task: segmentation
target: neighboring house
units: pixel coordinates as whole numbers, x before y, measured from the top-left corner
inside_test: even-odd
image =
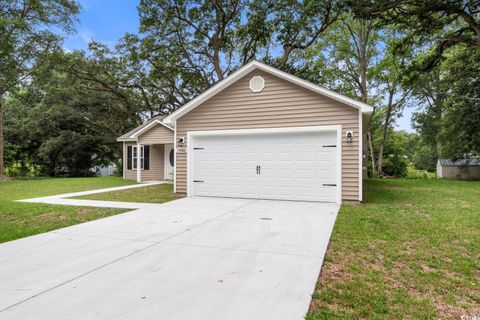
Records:
[[[254,61],[244,66],[165,118],[155,118],[119,138],[124,144],[124,178],[139,180],[160,179],[167,169],[152,174],[152,167],[167,168],[167,162],[174,165],[174,192],[189,195],[289,200],[323,201],[327,202],[362,201],[365,135],[365,130],[373,111],[371,106],[326,89],[261,63]],[[152,156],[152,149],[159,145],[157,157]],[[176,150],[170,158],[166,156],[172,148]],[[139,161],[144,167],[137,167]],[[145,151],[137,152],[138,147]]]
[[[451,159],[439,159],[437,162],[437,178],[449,178],[467,180],[480,180],[480,158],[474,159],[459,159],[455,160]]]
[[[114,175],[115,171],[117,168],[117,167],[115,163],[111,163],[111,164],[104,166],[106,165],[99,166],[95,166],[90,169],[91,172],[95,173],[95,175],[101,177],[106,176],[110,176]]]

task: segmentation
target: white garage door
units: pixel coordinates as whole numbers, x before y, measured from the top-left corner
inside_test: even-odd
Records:
[[[213,196],[270,199],[315,201],[335,202],[339,201],[337,167],[337,131],[324,131],[322,132],[290,132],[231,135],[196,135],[191,137],[190,173],[191,193],[197,196]]]

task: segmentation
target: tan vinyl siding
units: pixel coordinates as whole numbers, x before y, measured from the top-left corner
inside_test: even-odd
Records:
[[[142,181],[153,180],[164,180],[164,144],[159,144],[157,145],[150,145],[150,157],[149,170],[141,170],[141,177]],[[125,179],[136,180],[137,174],[137,170],[127,170],[127,146],[132,145],[130,146],[136,145],[136,143],[130,142],[125,142],[124,145],[123,152]]]
[[[178,119],[176,124],[177,128],[177,137],[187,137],[187,131],[271,128],[332,125],[342,125],[342,199],[347,200],[359,200],[359,110],[355,108],[326,97],[260,70],[255,70],[226,89]],[[186,193],[186,154],[177,154],[176,173],[176,187],[178,193]],[[249,81],[253,75],[262,75],[266,81],[264,91],[257,93],[250,92]],[[344,137],[347,131],[353,131],[354,138],[352,143],[346,143]]]
[[[153,127],[149,129],[145,132],[141,134],[138,138],[140,144],[173,144],[174,140],[174,131],[160,124],[158,124]]]

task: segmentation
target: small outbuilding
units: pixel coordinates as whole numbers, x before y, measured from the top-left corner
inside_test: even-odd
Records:
[[[447,178],[463,180],[480,180],[480,158],[473,158],[471,159],[439,159],[437,163],[437,178]]]

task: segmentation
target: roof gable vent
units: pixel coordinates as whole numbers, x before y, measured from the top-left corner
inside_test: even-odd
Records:
[[[249,86],[250,90],[255,93],[257,92],[261,92],[264,89],[265,85],[265,81],[263,77],[259,76],[255,76],[250,79]]]

